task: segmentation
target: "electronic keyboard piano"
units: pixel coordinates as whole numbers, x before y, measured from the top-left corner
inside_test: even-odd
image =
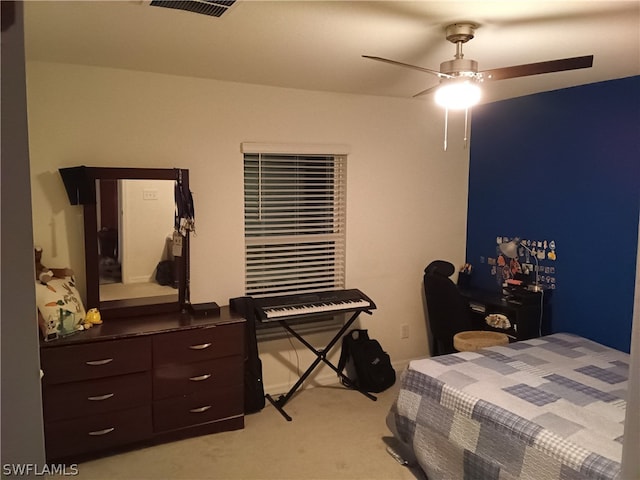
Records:
[[[371,400],[376,400],[375,396],[357,387],[356,383],[328,359],[328,353],[341,339],[362,311],[371,315],[371,310],[376,309],[375,303],[358,289],[343,289],[304,294],[288,295],[264,298],[242,297],[230,299],[230,304],[236,311],[240,311],[249,320],[253,330],[251,337],[256,347],[255,332],[255,321],[277,323],[310,350],[317,357],[289,391],[275,399],[268,394],[263,396],[289,421],[293,419],[285,412],[284,407],[301,385],[317,366],[324,363],[336,372],[342,383],[355,389]],[[311,321],[319,316],[346,313],[351,314],[325,348],[319,349],[306,340],[290,323],[304,322],[307,318]],[[255,383],[253,391],[262,393],[261,367],[256,348],[255,357],[258,376],[256,382],[250,382],[249,387]],[[262,408],[263,404],[256,408]]]
[[[358,289],[347,289],[345,290],[335,290],[313,293],[254,299],[254,306],[258,320],[262,322],[278,321],[317,315],[371,310],[376,308],[375,303]]]

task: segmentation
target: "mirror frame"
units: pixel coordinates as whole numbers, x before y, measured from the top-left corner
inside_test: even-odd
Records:
[[[84,236],[86,284],[86,309],[98,307],[103,318],[112,318],[128,316],[135,316],[183,310],[186,304],[188,288],[189,233],[183,239],[183,254],[176,258],[176,274],[179,285],[177,301],[158,302],[159,297],[148,297],[106,301],[100,301],[98,237],[96,180],[181,180],[184,190],[189,191],[189,173],[188,169],[96,167],[78,166],[80,167],[59,168],[71,205],[83,204],[84,216]]]

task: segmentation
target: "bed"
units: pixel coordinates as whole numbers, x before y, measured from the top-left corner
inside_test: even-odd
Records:
[[[401,376],[400,390],[387,418],[387,424],[408,455],[413,457],[430,480],[500,480],[521,479],[542,480],[619,479],[629,362],[629,355],[575,335],[560,333],[473,352],[462,352],[413,361]]]

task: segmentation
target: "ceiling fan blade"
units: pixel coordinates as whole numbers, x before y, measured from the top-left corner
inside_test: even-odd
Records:
[[[433,92],[434,91],[439,87],[439,83],[438,85],[433,86],[426,89],[422,91],[417,93],[418,94],[413,95],[413,99],[414,98],[421,96],[426,95]]]
[[[497,80],[528,76],[547,73],[579,69],[592,67],[593,63],[593,55],[589,55],[535,63],[521,65],[494,69],[478,72],[481,76],[483,80]]]
[[[449,77],[449,75],[443,74],[437,71],[425,68],[404,63],[376,56],[362,55],[361,57],[373,60],[391,64],[396,66],[400,66],[432,74],[439,76],[444,76]]]

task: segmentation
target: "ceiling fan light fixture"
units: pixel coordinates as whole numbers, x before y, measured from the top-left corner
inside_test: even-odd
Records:
[[[478,84],[473,80],[467,78],[465,79],[456,79],[443,81],[435,93],[435,100],[437,104],[449,110],[465,110],[475,105],[480,101],[481,95],[481,90]]]

